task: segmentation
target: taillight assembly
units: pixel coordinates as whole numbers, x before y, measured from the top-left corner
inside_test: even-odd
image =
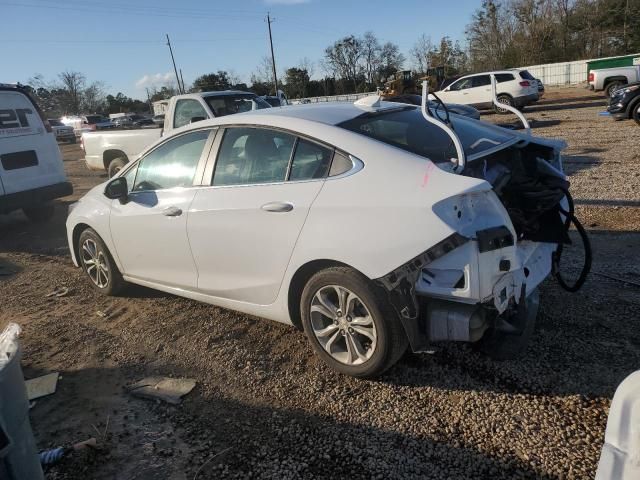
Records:
[[[520,86],[524,87],[528,87],[530,86],[530,82],[526,80],[519,82]]]
[[[588,76],[588,81],[590,82],[594,81],[594,73],[592,72],[590,72]]]
[[[81,135],[80,140],[80,147],[83,151],[85,150],[83,137]]]

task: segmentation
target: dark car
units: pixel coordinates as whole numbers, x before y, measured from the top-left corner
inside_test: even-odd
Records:
[[[478,120],[480,119],[480,112],[474,107],[467,105],[453,104],[447,103],[446,106],[450,113],[452,113],[464,116]],[[403,103],[420,106],[422,101],[422,96],[415,94],[406,94],[385,98],[383,100],[392,102]],[[431,109],[437,109],[437,113],[441,116],[446,115],[442,106],[437,102],[429,100],[428,104]]]
[[[145,117],[142,117],[138,119],[133,121],[133,125],[136,126],[140,127],[152,125],[156,125],[153,119]]]
[[[633,118],[640,126],[640,82],[629,84],[624,87],[613,92],[610,98],[610,102],[607,110],[615,120],[620,120]]]

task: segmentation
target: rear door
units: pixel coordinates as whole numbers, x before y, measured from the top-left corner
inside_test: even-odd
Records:
[[[297,138],[289,133],[265,128],[235,127],[226,129],[218,152],[213,175],[209,174],[211,186],[199,188],[190,210],[187,228],[191,247],[199,272],[198,289],[210,295],[255,304],[267,305],[275,301],[290,258],[311,206],[321,189],[329,170],[333,155],[333,149],[310,140]]]
[[[46,129],[36,107],[26,95],[13,89],[0,90],[0,176],[3,193],[8,194],[29,190],[66,181],[61,156],[53,132]]]
[[[478,107],[485,108],[490,107],[492,103],[491,84],[491,80],[488,74],[472,76],[472,87],[469,91],[469,97],[471,100],[470,104]]]

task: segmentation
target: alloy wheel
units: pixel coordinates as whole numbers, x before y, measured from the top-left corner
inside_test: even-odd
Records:
[[[375,351],[377,342],[377,331],[372,317],[367,307],[357,295],[342,286],[334,285],[328,285],[318,290],[312,300],[310,310],[311,325],[313,333],[320,344],[329,355],[337,361],[347,365],[359,365],[369,360]]]
[[[105,254],[93,239],[87,238],[82,245],[81,259],[87,274],[95,285],[101,288],[105,288],[109,282],[109,269]]]

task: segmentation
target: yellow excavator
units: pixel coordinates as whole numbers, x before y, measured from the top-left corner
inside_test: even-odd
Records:
[[[405,94],[420,94],[422,90],[422,82],[426,79],[429,83],[429,91],[436,91],[444,78],[444,67],[429,68],[426,76],[416,77],[411,70],[398,71],[386,80],[384,84],[384,88],[380,93],[383,99]]]

